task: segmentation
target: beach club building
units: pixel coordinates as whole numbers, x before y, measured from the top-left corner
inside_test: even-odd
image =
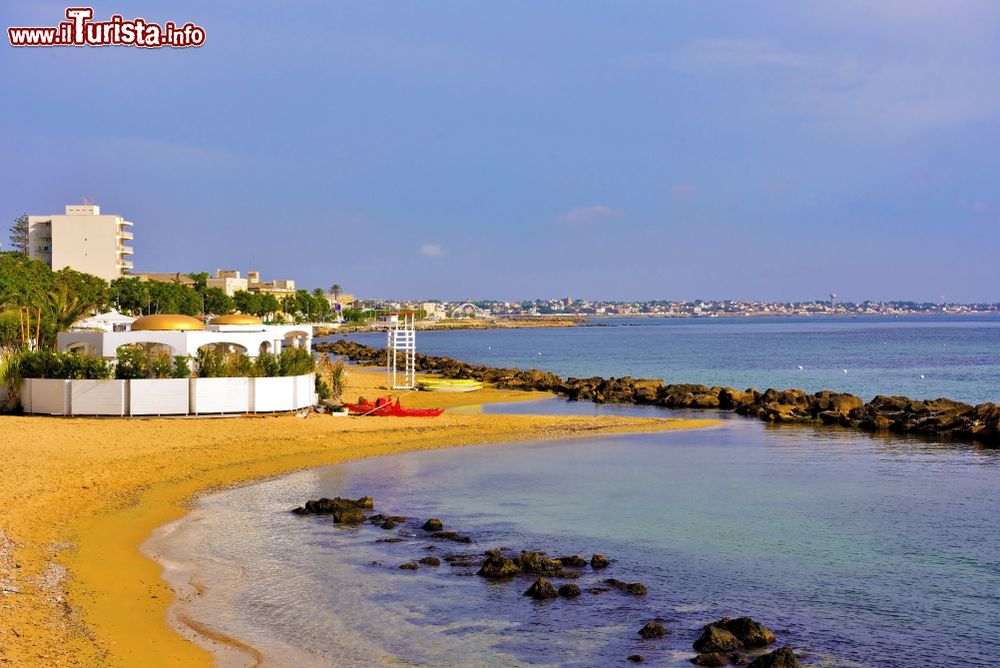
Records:
[[[45,378],[28,378],[23,381],[21,399],[25,412],[54,415],[94,415],[127,416],[231,414],[292,411],[316,404],[315,373],[296,376],[135,379],[131,380],[69,380]],[[150,357],[161,355],[196,357],[200,350],[209,349],[226,353],[242,353],[253,359],[264,353],[280,354],[287,346],[311,351],[313,333],[311,327],[297,325],[285,326],[264,325],[257,317],[235,314],[214,318],[206,325],[199,319],[182,315],[157,314],[140,317],[129,325],[63,332],[58,335],[57,346],[60,351],[71,351],[87,356],[114,359],[122,346],[141,346]]]

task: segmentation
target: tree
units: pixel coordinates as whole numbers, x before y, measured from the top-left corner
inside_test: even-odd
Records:
[[[218,288],[208,288],[204,293],[205,312],[212,313],[218,315],[224,315],[230,313],[236,308],[235,301],[232,297],[228,296],[224,291]]]
[[[240,290],[234,293],[233,297],[235,306],[238,311],[245,314],[253,315],[257,315],[260,310],[260,295],[257,293],[252,293]]]
[[[207,280],[210,275],[206,272],[193,272],[186,275],[195,281],[195,285],[194,288],[198,291],[204,294],[207,288]]]
[[[339,301],[342,294],[342,288],[339,283],[335,283],[331,285],[329,292],[333,295],[335,301]]]
[[[10,230],[10,234],[9,238],[13,251],[24,255],[28,255],[29,239],[29,226],[27,214],[21,214],[15,221]]]
[[[111,281],[111,299],[117,304],[117,308],[121,311],[130,313],[134,315],[145,312],[150,305],[151,297],[146,283],[135,277],[123,277]]]
[[[254,314],[262,318],[269,315],[273,315],[280,310],[280,305],[276,297],[272,294],[265,294],[260,299],[260,304],[258,312]]]

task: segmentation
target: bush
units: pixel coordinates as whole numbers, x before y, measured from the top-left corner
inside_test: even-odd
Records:
[[[174,363],[171,377],[177,379],[189,378],[192,374],[188,359],[186,356],[176,356],[174,359]]]
[[[111,371],[104,358],[96,358],[86,357],[74,352],[37,351],[24,353],[21,358],[19,371],[22,378],[93,380],[103,380],[111,377]]]
[[[278,357],[273,354],[268,352],[264,352],[259,355],[254,364],[254,375],[258,377],[276,377],[281,375],[281,367]]]
[[[290,347],[282,350],[279,357],[280,367],[280,375],[285,376],[294,376],[312,373],[315,369],[315,359],[310,352],[302,348],[296,348]]]
[[[173,374],[173,361],[168,353],[164,352],[158,356],[148,360],[148,370],[152,378],[159,379],[171,378]]]
[[[145,353],[141,346],[133,345],[119,347],[116,354],[115,377],[120,380],[143,379],[148,377],[149,370]]]
[[[318,396],[318,401],[323,402],[328,401],[331,397],[331,390],[327,383],[323,381],[320,375],[315,375],[315,390]]]

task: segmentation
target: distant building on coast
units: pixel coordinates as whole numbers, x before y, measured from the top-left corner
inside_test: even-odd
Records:
[[[206,284],[208,288],[216,288],[222,290],[227,295],[231,297],[237,292],[242,291],[248,291],[248,279],[241,277],[240,271],[217,269],[214,277],[209,277]]]
[[[248,291],[263,294],[271,294],[278,298],[289,296],[295,296],[296,292],[296,288],[295,281],[290,279],[275,279],[265,282],[261,281],[259,272],[255,271],[251,271],[247,273]]]
[[[45,262],[54,270],[67,268],[101,277],[108,281],[124,276],[134,267],[129,258],[133,253],[133,248],[126,244],[134,237],[130,229],[134,224],[118,215],[110,214],[101,215],[99,206],[92,204],[66,205],[65,214],[33,215],[28,216],[29,232],[29,257]]]
[[[196,286],[196,281],[186,274],[178,272],[171,273],[157,272],[142,272],[133,275],[143,282],[152,281],[159,282],[176,283],[190,287]]]

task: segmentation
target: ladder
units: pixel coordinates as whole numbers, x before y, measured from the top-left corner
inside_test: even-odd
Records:
[[[410,311],[391,315],[387,332],[386,358],[387,378],[387,386],[391,389],[416,389],[415,374],[415,314]],[[399,368],[402,361],[402,369]]]

